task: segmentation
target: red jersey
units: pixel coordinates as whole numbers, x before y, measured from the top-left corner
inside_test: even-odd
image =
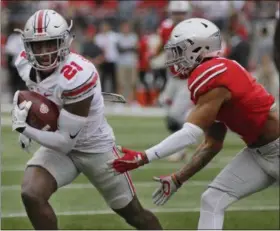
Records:
[[[170,35],[172,31],[175,26],[172,20],[170,19],[165,19],[160,25],[158,29],[158,34],[160,37],[163,45],[165,45],[169,39]]]
[[[200,64],[190,75],[188,79],[188,88],[190,89],[192,101],[196,104],[199,97],[201,95],[216,87],[226,87],[231,92],[232,98],[218,111],[217,120],[223,122],[231,130],[240,135],[247,145],[254,143],[261,134],[264,125],[267,119],[270,110],[274,102],[274,97],[265,90],[243,67],[236,62],[225,58],[213,58]]]

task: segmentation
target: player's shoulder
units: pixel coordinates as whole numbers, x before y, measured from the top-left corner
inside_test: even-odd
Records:
[[[82,85],[89,80],[94,76],[95,76],[95,80],[98,76],[97,70],[94,65],[94,64],[82,56],[78,54],[74,53],[71,52],[67,58],[59,68],[57,71],[59,76],[59,85],[65,90],[72,90]]]
[[[191,73],[188,79],[189,84],[190,84],[195,81],[198,81],[206,77],[210,77],[211,78],[219,74],[226,72],[229,66],[229,60],[225,58],[212,58],[206,61],[205,61],[196,67]]]
[[[69,103],[77,101],[81,99],[94,93],[94,89],[98,83],[99,76],[97,70],[93,64],[82,56],[78,54],[74,53],[70,53],[66,60],[63,63],[57,71],[59,76],[58,83],[63,92],[62,95]]]
[[[194,97],[203,91],[204,92],[208,90],[210,90],[210,85],[212,88],[215,84],[219,84],[223,78],[218,78],[224,76],[228,74],[229,62],[229,60],[224,58],[212,58],[202,63],[193,70],[188,78],[188,87],[191,92],[193,97]],[[212,84],[215,83],[214,85]]]
[[[23,49],[18,55],[15,60],[14,64],[18,71],[20,77],[25,81],[27,81],[28,78],[29,80],[29,74],[31,67],[27,58],[27,55],[25,51]]]
[[[220,67],[228,67],[229,62],[230,60],[226,58],[218,57],[214,58],[210,58],[210,59],[203,62],[195,68],[193,72],[192,73],[193,75],[197,75],[207,70],[212,69],[216,69]]]
[[[26,50],[22,50],[17,56],[15,60],[15,64],[14,62],[15,67],[17,67],[17,68],[21,66],[23,66],[27,64],[28,64],[27,55],[25,51]]]

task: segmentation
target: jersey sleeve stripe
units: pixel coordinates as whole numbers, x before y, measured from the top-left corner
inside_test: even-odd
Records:
[[[193,95],[195,97],[196,94],[199,89],[209,81],[213,78],[222,73],[226,71],[227,69],[227,67],[225,67],[222,69],[217,71],[210,75],[195,88]]]
[[[223,63],[219,64],[218,64],[214,66],[213,66],[210,68],[209,68],[206,70],[196,78],[193,82],[189,87],[190,91],[192,87],[199,81],[204,77],[208,74],[206,73],[208,73],[217,68],[224,67],[225,64]]]
[[[65,97],[69,97],[76,96],[82,93],[84,93],[88,90],[93,87],[95,87],[96,84],[98,79],[98,74],[96,73],[94,73],[92,77],[90,77],[88,81],[87,81],[75,90],[69,90],[64,92],[63,95]]]

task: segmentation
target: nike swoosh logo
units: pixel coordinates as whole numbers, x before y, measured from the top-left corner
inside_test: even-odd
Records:
[[[74,135],[69,134],[69,135],[71,139],[75,139],[81,130],[81,129]]]

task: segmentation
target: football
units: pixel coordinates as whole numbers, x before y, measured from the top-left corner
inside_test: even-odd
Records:
[[[57,129],[57,122],[59,114],[59,110],[56,104],[45,97],[35,92],[27,91],[20,91],[18,97],[18,105],[20,108],[20,104],[25,101],[31,101],[32,105],[29,111],[29,113],[26,121],[30,126],[40,130],[49,131],[56,131]]]

